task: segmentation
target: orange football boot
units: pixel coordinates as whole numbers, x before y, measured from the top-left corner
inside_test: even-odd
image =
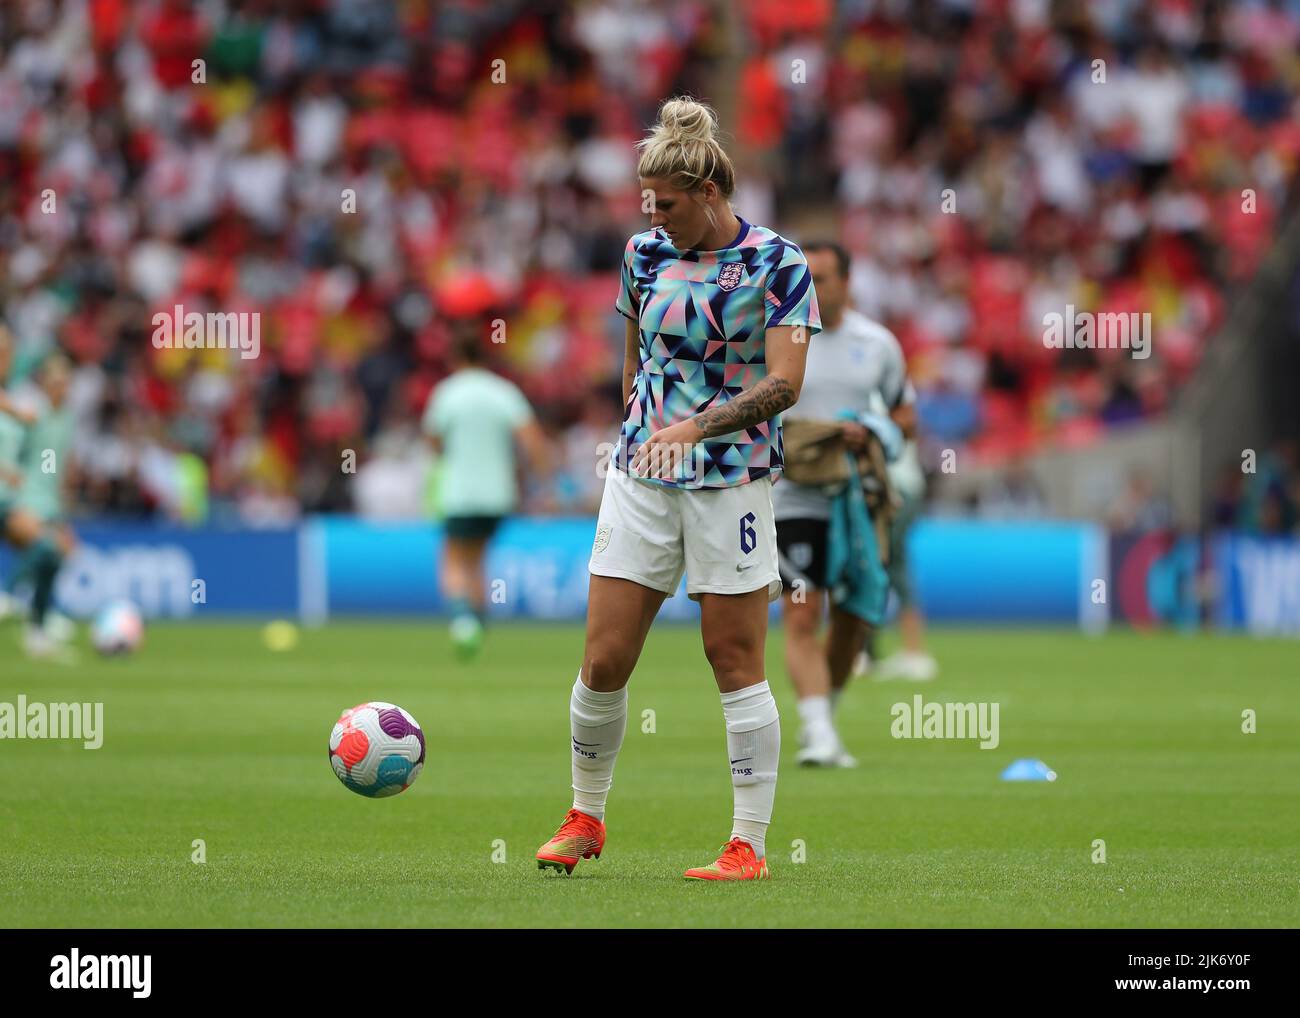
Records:
[[[599,858],[606,838],[606,828],[602,821],[571,808],[554,836],[539,849],[536,856],[539,869],[551,868],[571,874],[580,858]]]
[[[688,879],[711,880],[746,880],[769,879],[770,875],[765,858],[759,859],[749,843],[739,838],[734,838],[721,848],[722,854],[715,863],[708,866],[689,869],[683,875]]]

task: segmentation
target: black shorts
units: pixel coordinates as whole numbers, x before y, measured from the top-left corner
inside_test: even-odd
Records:
[[[501,515],[463,515],[461,516],[448,516],[444,522],[446,537],[465,540],[491,538],[503,520]]]
[[[791,590],[796,580],[802,580],[804,588],[824,589],[827,563],[829,520],[798,518],[776,522],[778,555],[778,565],[784,591]]]

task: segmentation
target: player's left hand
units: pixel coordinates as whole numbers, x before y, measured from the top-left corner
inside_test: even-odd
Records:
[[[653,433],[637,450],[630,465],[630,472],[635,476],[669,479],[682,474],[683,464],[688,476],[691,476],[694,447],[703,437],[700,428],[690,419],[669,426]]]

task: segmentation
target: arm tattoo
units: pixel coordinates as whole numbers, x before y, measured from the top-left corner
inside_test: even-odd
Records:
[[[695,416],[693,420],[702,433],[702,438],[710,438],[734,432],[767,421],[796,402],[795,392],[789,381],[785,377],[769,375],[747,390],[725,403],[711,408]]]

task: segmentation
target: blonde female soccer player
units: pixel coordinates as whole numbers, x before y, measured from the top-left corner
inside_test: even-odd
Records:
[[[570,702],[573,805],[556,834],[537,852],[539,866],[572,871],[580,858],[599,857],[605,842],[604,808],[626,723],[627,684],[659,607],[686,574],[688,596],[700,602],[703,645],[721,696],[734,798],[732,836],[715,863],[686,871],[687,878],[718,880],[767,878],[764,842],[773,807],[780,743],[778,711],[763,670],[769,602],[780,595],[771,487],[782,466],[778,414],[799,398],[808,340],[821,327],[811,276],[800,248],[769,229],[739,219],[729,201],[736,183],[732,162],[718,141],[718,121],[712,109],[687,97],[664,102],[656,126],[638,145],[640,187],[655,197],[649,230],[632,236],[625,251],[616,309],[625,316],[624,421],[605,484],[592,554],[585,650]]]

